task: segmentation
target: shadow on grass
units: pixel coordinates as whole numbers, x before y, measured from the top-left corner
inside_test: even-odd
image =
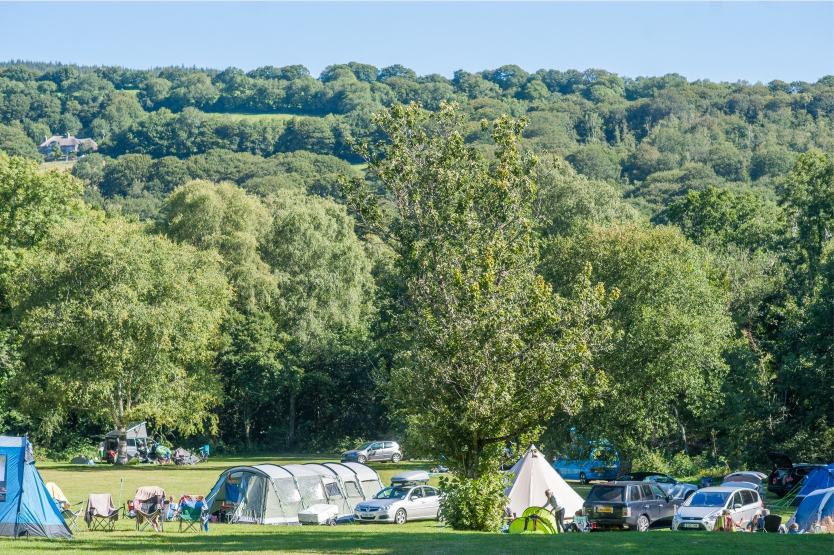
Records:
[[[209,534],[187,535],[168,532],[161,534],[142,534],[134,532],[98,533],[83,533],[73,540],[53,541],[37,539],[0,542],[0,551],[32,554],[77,553],[141,553],[148,555],[159,553],[327,553],[331,554],[366,553],[393,555],[406,552],[426,554],[455,553],[485,555],[515,553],[528,550],[554,549],[562,552],[579,554],[630,553],[674,555],[694,552],[747,553],[782,555],[787,553],[830,554],[834,545],[834,536],[795,536],[755,534],[670,533],[653,532],[647,533],[564,534],[555,536],[460,533],[429,526],[409,525],[404,527],[347,525],[333,528],[323,527],[308,528],[240,527],[224,530],[222,526],[215,526]]]

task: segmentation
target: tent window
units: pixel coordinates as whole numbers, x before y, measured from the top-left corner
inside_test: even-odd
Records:
[[[341,491],[336,483],[330,483],[326,484],[326,488],[327,492],[329,498],[333,499],[337,499],[342,498]]]
[[[351,481],[349,482],[345,482],[346,489],[348,497],[353,498],[361,498],[362,495],[356,483]]]
[[[6,502],[6,494],[7,490],[6,485],[6,473],[7,455],[0,455],[0,502]]]
[[[298,478],[298,484],[302,499],[307,500],[325,500],[324,490],[320,478]]]
[[[279,498],[282,502],[297,502],[301,501],[301,496],[292,479],[286,478],[288,479],[275,479],[273,482],[277,491]]]

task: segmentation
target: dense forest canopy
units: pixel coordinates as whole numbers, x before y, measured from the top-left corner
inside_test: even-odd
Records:
[[[217,70],[177,67],[137,70],[17,61],[0,64],[0,257],[0,364],[5,392],[1,426],[11,432],[28,431],[55,454],[85,448],[89,436],[125,418],[149,418],[156,432],[172,438],[207,436],[221,449],[334,449],[360,439],[396,436],[416,455],[467,442],[454,435],[427,443],[441,432],[432,404],[444,402],[407,389],[417,367],[438,384],[451,378],[459,345],[482,343],[481,354],[507,340],[502,356],[529,340],[546,352],[543,335],[559,333],[582,354],[567,371],[542,364],[539,375],[554,371],[551,412],[526,411],[521,427],[495,425],[495,438],[539,438],[553,451],[571,444],[570,429],[614,442],[624,458],[655,470],[717,466],[765,468],[767,451],[782,450],[807,461],[830,461],[834,447],[832,412],[834,300],[834,75],[811,82],[717,83],[678,76],[626,78],[601,69],[528,72],[514,65],[479,72],[421,76],[401,65],[380,68],[355,62],[330,66],[316,79],[303,65]],[[89,395],[104,399],[135,365],[154,378],[173,376],[180,388],[145,388],[129,410],[101,402],[87,411],[71,384],[91,381],[81,373],[114,366]],[[64,133],[95,139],[99,150],[82,152],[65,174],[39,168],[43,138]],[[419,131],[439,154],[416,164],[445,178],[408,180],[384,160],[411,160],[391,146]],[[435,232],[450,239],[429,249],[419,217],[408,220],[408,198],[420,199],[436,180],[450,197],[426,209],[440,211]],[[202,422],[180,427],[151,407],[184,399],[195,394]],[[451,337],[412,309],[448,322],[461,306],[478,314],[480,325]],[[497,208],[519,217],[518,231],[487,250],[484,242]],[[98,341],[122,346],[123,356],[79,344],[81,315],[98,313]],[[507,291],[481,282],[501,257],[522,271]],[[457,293],[455,309],[436,307],[429,284],[476,285]],[[461,455],[470,477],[491,464],[495,448],[475,442],[476,460]],[[181,348],[155,315],[166,313],[201,350]],[[553,321],[529,327],[528,290]],[[499,314],[512,315],[513,338],[493,335]],[[143,340],[164,337],[161,355],[149,363]],[[460,274],[426,254],[441,252],[471,273]],[[191,305],[207,312],[201,323],[178,317]],[[479,303],[487,290],[504,306],[500,314]],[[502,191],[519,191],[519,211],[507,209]],[[159,263],[160,276],[149,265],[156,257],[185,261],[176,268]],[[204,285],[189,298],[177,286],[185,282]],[[116,318],[121,306],[134,306],[135,318]],[[394,124],[392,113],[411,119],[409,130]],[[56,283],[50,275],[95,276]],[[402,248],[407,230],[416,251]],[[169,303],[152,291],[172,290]],[[466,364],[483,371],[474,353]],[[379,220],[364,220],[375,207]],[[119,304],[111,297],[129,289]]]

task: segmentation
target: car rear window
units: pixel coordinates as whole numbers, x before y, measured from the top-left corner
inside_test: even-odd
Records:
[[[391,442],[384,442],[384,447],[385,449],[389,449],[393,448],[393,443]]]
[[[630,486],[629,490],[629,500],[632,501],[638,501],[641,499],[640,490],[639,486]]]
[[[748,505],[756,502],[755,496],[753,492],[746,490],[741,491],[742,499],[744,505]]]
[[[596,502],[623,502],[624,492],[624,487],[616,486],[594,485],[590,491],[587,498],[587,501]]]

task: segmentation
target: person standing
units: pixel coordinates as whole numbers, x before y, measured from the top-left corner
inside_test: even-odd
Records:
[[[545,493],[547,500],[543,507],[545,509],[552,506],[551,511],[555,518],[557,523],[557,528],[559,532],[565,532],[564,521],[564,507],[562,507],[558,499],[552,490],[548,489]]]
[[[99,444],[98,446],[99,458],[100,461],[104,461],[105,455],[106,446],[104,441],[102,440]]]

